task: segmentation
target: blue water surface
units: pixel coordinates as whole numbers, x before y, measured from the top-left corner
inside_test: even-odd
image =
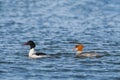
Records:
[[[0,0],[0,80],[120,80],[120,0]],[[24,42],[29,40],[33,40],[36,44],[36,50],[39,52],[44,52],[48,54],[52,54],[56,56],[51,58],[31,59],[28,56],[29,47],[23,46]],[[94,51],[105,56],[96,58],[75,58],[75,54],[76,52],[71,49],[78,43],[82,43],[85,47],[84,51]]]

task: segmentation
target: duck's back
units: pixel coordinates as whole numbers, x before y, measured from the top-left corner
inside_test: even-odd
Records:
[[[85,52],[83,53],[82,53],[78,55],[75,56],[78,57],[95,57],[99,56],[97,53],[93,52],[89,53],[91,52]]]

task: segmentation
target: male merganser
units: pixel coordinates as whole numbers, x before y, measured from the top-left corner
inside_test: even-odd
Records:
[[[83,44],[79,44],[77,45],[76,45],[74,49],[77,51],[76,56],[77,57],[95,57],[99,56],[97,53],[93,52],[82,52],[84,47]]]
[[[50,56],[44,53],[36,53],[35,48],[34,50],[35,46],[35,43],[33,41],[29,41],[24,44],[25,45],[29,45],[30,46],[29,57],[32,58],[37,58],[48,57]]]

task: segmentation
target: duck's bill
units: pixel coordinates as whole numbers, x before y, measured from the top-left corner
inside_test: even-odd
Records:
[[[28,45],[27,41],[26,43],[22,44],[24,45]]]
[[[73,50],[77,50],[77,48],[73,48]]]

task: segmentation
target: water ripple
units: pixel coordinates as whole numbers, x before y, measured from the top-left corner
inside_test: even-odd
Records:
[[[69,80],[67,79],[76,80],[119,80],[120,72],[119,68],[120,62],[119,54],[120,50],[119,42],[120,40],[120,31],[119,27],[120,23],[120,15],[119,17],[120,9],[119,11],[120,4],[119,6],[120,0],[99,0],[101,1],[95,0],[71,0],[67,1],[63,0],[57,1],[59,0],[40,0],[42,1],[35,0],[23,1],[13,0],[15,1],[7,0],[1,0],[0,3],[0,50],[1,54],[0,59],[0,76],[1,80],[25,80],[23,79],[32,80],[39,80],[37,79],[46,80],[50,79],[55,80]],[[24,42],[29,40],[34,40],[36,44],[36,50],[39,52],[44,52],[53,56],[52,58],[31,59],[28,57],[29,47],[22,46]],[[76,52],[71,49],[78,43],[82,43],[85,47],[83,52],[96,52],[103,57],[87,58],[75,58]]]

